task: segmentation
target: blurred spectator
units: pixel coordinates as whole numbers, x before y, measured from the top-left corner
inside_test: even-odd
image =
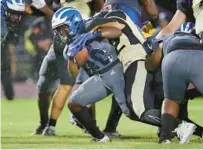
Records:
[[[17,44],[18,40],[18,35],[16,34],[17,30],[16,32],[9,32],[5,41],[1,43],[1,83],[4,90],[4,93],[7,99],[9,100],[13,100],[14,96],[13,81],[13,76],[15,75],[16,71],[16,58],[14,49],[14,45]]]
[[[166,26],[168,25],[166,24],[168,24],[170,20],[166,13],[161,12],[159,15],[159,19],[158,24],[159,24],[159,28],[162,29]]]
[[[167,26],[167,25],[170,21],[170,19],[167,14],[168,13],[160,12],[159,15],[158,24],[158,28],[157,26],[156,31],[153,36],[155,37],[160,31],[162,29],[166,26]]]
[[[80,11],[83,17],[83,18],[87,19],[90,16],[94,15],[95,13],[100,11],[103,6],[104,2],[104,0],[62,0],[60,1],[61,3],[61,7],[67,6],[76,8],[76,9]]]
[[[35,75],[32,77],[36,80],[38,77],[38,73],[40,69],[41,64],[43,60],[43,59],[48,51],[50,46],[52,42],[52,32],[51,27],[48,21],[43,17],[40,17],[35,20],[34,20],[32,24],[27,31],[26,31],[24,36],[25,40],[25,47],[28,53],[32,56],[33,60],[33,64],[32,75]]]

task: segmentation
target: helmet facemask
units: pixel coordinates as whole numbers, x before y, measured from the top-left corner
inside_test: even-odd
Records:
[[[62,42],[66,43],[71,40],[71,37],[69,33],[70,33],[70,31],[67,25],[64,24],[64,25],[58,27],[54,29],[54,35],[58,37],[59,37]]]
[[[14,31],[19,25],[22,18],[23,13],[19,11],[9,10],[7,12],[7,16],[8,28],[9,30]]]

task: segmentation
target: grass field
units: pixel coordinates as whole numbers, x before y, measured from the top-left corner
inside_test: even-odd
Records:
[[[66,106],[60,118],[56,129],[57,135],[56,137],[30,136],[30,134],[33,130],[38,124],[39,117],[37,106],[37,101],[33,99],[17,99],[12,101],[1,100],[2,110],[2,120],[1,125],[2,129],[1,136],[1,145],[3,149],[41,149],[45,148],[54,149],[82,148],[146,148],[155,149],[162,148],[190,148],[203,149],[203,145],[197,137],[193,136],[191,140],[190,144],[184,145],[180,145],[177,140],[174,140],[174,143],[170,145],[163,145],[157,144],[158,139],[156,135],[157,129],[154,127],[134,122],[128,119],[123,116],[118,127],[118,131],[124,135],[119,138],[114,138],[111,143],[102,144],[96,143],[91,142],[91,138],[89,135],[85,134],[78,128],[68,123],[68,117],[71,115]],[[97,109],[97,121],[100,128],[102,129],[104,128],[109,111],[110,107],[110,100],[106,99],[100,102],[96,105]],[[190,113],[190,117],[195,121],[202,125],[203,125],[203,99],[199,99],[195,101],[191,101],[189,107]]]

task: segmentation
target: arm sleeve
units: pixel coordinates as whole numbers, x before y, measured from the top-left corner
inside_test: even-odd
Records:
[[[93,19],[86,23],[86,32],[89,32],[90,31],[97,26],[112,22],[116,22],[116,20],[111,18],[95,18],[97,19]]]

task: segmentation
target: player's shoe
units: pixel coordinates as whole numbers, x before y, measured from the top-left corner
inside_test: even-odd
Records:
[[[30,134],[33,135],[38,135],[42,134],[44,130],[46,127],[47,126],[42,125],[38,125],[36,129],[35,129],[33,133]]]
[[[55,127],[53,126],[47,126],[44,130],[42,134],[42,135],[47,136],[55,136],[56,135],[55,132]]]
[[[181,121],[183,122],[179,125],[180,126],[176,128],[174,132],[178,135],[177,136],[180,140],[180,144],[185,144],[189,143],[190,139],[190,138],[193,134],[195,132],[196,126],[195,124],[186,122],[187,121]]]
[[[110,138],[106,135],[101,139],[94,138],[93,141],[99,143],[104,143],[111,142]]]
[[[103,134],[104,133],[109,137],[121,137],[122,136],[118,131],[106,132],[104,130]]]
[[[200,142],[203,143],[203,130],[202,132],[202,136],[201,134]]]
[[[163,144],[171,144],[171,140],[167,139],[165,140],[164,140],[158,143]]]
[[[157,133],[158,138],[160,138],[161,132],[161,128],[159,127],[158,126]]]
[[[75,115],[71,115],[69,119],[69,122],[74,125],[75,125],[81,129],[82,129],[83,132],[89,134],[89,133],[83,126],[74,116]]]

